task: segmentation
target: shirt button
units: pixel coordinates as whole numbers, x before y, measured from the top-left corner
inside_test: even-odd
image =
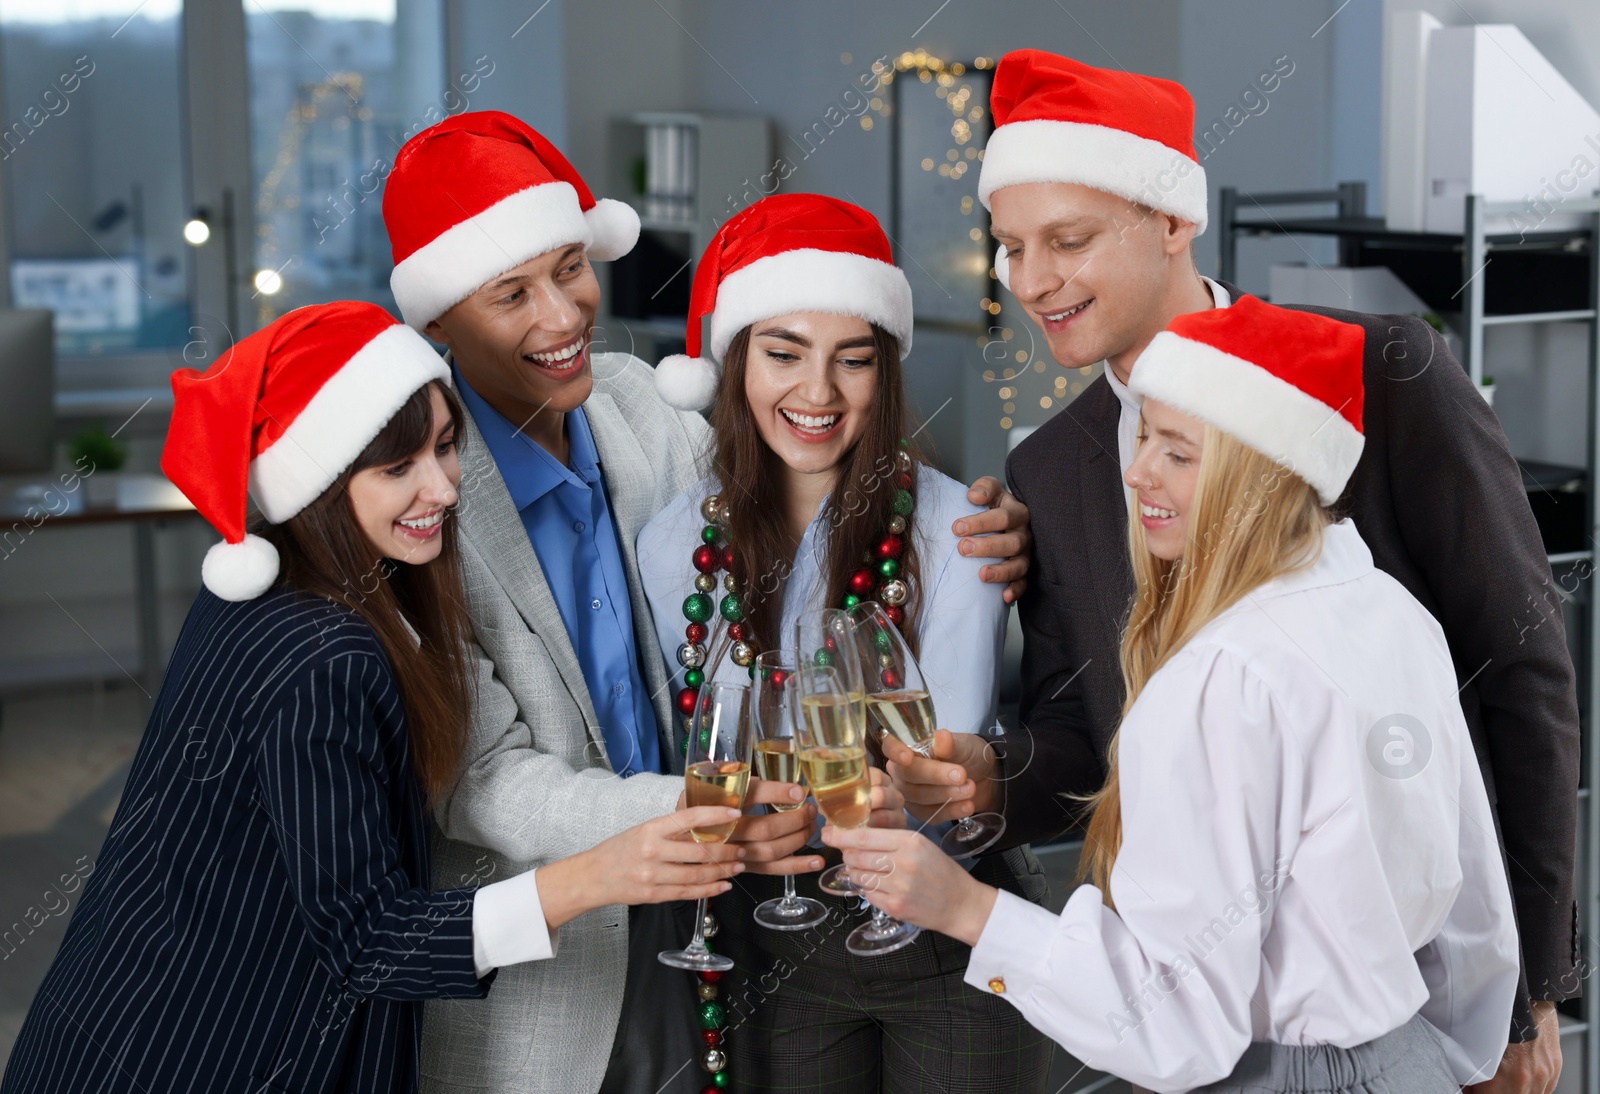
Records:
[[[599,611],[602,607],[602,602],[599,598],[595,598],[591,602],[590,606],[592,610]]]
[[[1006,986],[1003,978],[998,976],[993,978],[988,982],[988,986],[991,991],[996,994],[1004,994],[1006,990]]]
[[[626,684],[619,682],[614,684],[612,690],[615,695],[621,696],[626,691]]]
[[[582,533],[585,529],[585,523],[581,521],[575,521],[573,525],[574,532]]]

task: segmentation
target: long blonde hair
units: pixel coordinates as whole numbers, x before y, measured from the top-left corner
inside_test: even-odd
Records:
[[[1120,658],[1126,690],[1122,713],[1125,718],[1151,677],[1208,623],[1253,590],[1276,577],[1312,565],[1319,556],[1327,514],[1312,487],[1292,471],[1213,426],[1207,424],[1193,502],[1189,510],[1184,555],[1170,562],[1151,555],[1136,509],[1129,513],[1129,551],[1136,584],[1135,597],[1121,643]],[[1110,906],[1110,876],[1122,839],[1117,756],[1119,729],[1108,747],[1108,778],[1102,789],[1084,799],[1093,809],[1078,872],[1098,887]]]

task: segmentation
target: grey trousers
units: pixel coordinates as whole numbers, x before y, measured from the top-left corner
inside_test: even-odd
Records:
[[[1250,1044],[1231,1077],[1198,1089],[1192,1094],[1456,1094],[1460,1089],[1450,1070],[1437,1031],[1419,1014],[1398,1028],[1371,1041],[1347,1049],[1329,1045],[1297,1046],[1258,1042]]]

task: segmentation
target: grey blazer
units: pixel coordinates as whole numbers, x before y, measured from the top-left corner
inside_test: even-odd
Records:
[[[474,633],[478,688],[463,776],[435,814],[441,833],[433,848],[433,882],[436,888],[464,887],[500,880],[591,847],[624,829],[674,809],[682,780],[668,775],[640,774],[623,781],[613,773],[583,674],[542,570],[496,465],[469,413],[465,425],[459,510],[464,585]],[[425,1009],[421,1066],[422,1090],[430,1092],[494,1091],[498,1094],[549,1094],[597,1090],[607,1066],[623,996],[628,950],[628,908],[618,905],[593,911],[561,927],[555,958],[501,969],[486,1000],[429,1002]],[[702,475],[695,463],[706,447],[708,428],[698,415],[675,411],[657,398],[649,365],[626,354],[597,354],[593,363],[594,390],[584,406],[594,436],[627,574],[641,665],[656,709],[663,755],[677,760],[669,680],[637,569],[634,541],[643,524]]]

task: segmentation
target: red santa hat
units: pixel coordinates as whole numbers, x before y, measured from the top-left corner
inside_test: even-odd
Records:
[[[549,141],[521,120],[497,110],[457,114],[417,134],[400,149],[387,180],[382,210],[392,249],[391,289],[406,323],[420,330],[493,278],[537,256],[572,243],[586,244],[591,260],[612,260],[630,252],[637,241],[641,222],[628,204],[610,199],[596,200],[572,165]]]
[[[1231,306],[1180,315],[1152,340],[1133,366],[1128,388],[1139,397],[1157,400],[1219,429],[1284,466],[1313,487],[1324,505],[1332,505],[1343,491],[1363,451],[1363,328],[1312,313],[1276,307],[1246,294]]]
[[[897,338],[902,358],[909,353],[912,337],[912,303],[909,283],[894,263],[888,238],[871,214],[853,204],[820,195],[788,194],[763,198],[727,220],[712,238],[700,260],[693,282],[686,334],[687,355],[668,356],[656,368],[656,388],[667,403],[684,410],[702,410],[714,400],[720,375],[720,361],[735,333],[761,320],[798,312],[821,312],[859,317],[884,328]],[[701,320],[710,317],[710,358],[701,357]]]
[[[1117,70],[1097,68],[1041,50],[1025,49],[1005,54],[996,66],[989,99],[995,128],[986,145],[979,178],[978,197],[988,209],[992,192],[1009,185],[1039,182],[1059,182],[1085,185],[1194,223],[1197,236],[1207,227],[1207,179],[1193,148],[1194,104],[1188,92],[1176,82]],[[994,261],[997,278],[1009,287],[1007,260],[1002,246]]]
[[[448,365],[423,337],[371,303],[345,301],[296,309],[234,345],[204,372],[185,368],[172,374],[175,403],[161,461],[162,470],[225,539],[208,550],[201,569],[204,586],[226,601],[250,600],[270,588],[278,574],[278,553],[266,539],[246,533],[248,493],[269,523],[285,522],[323,494],[420,387],[448,376]]]

